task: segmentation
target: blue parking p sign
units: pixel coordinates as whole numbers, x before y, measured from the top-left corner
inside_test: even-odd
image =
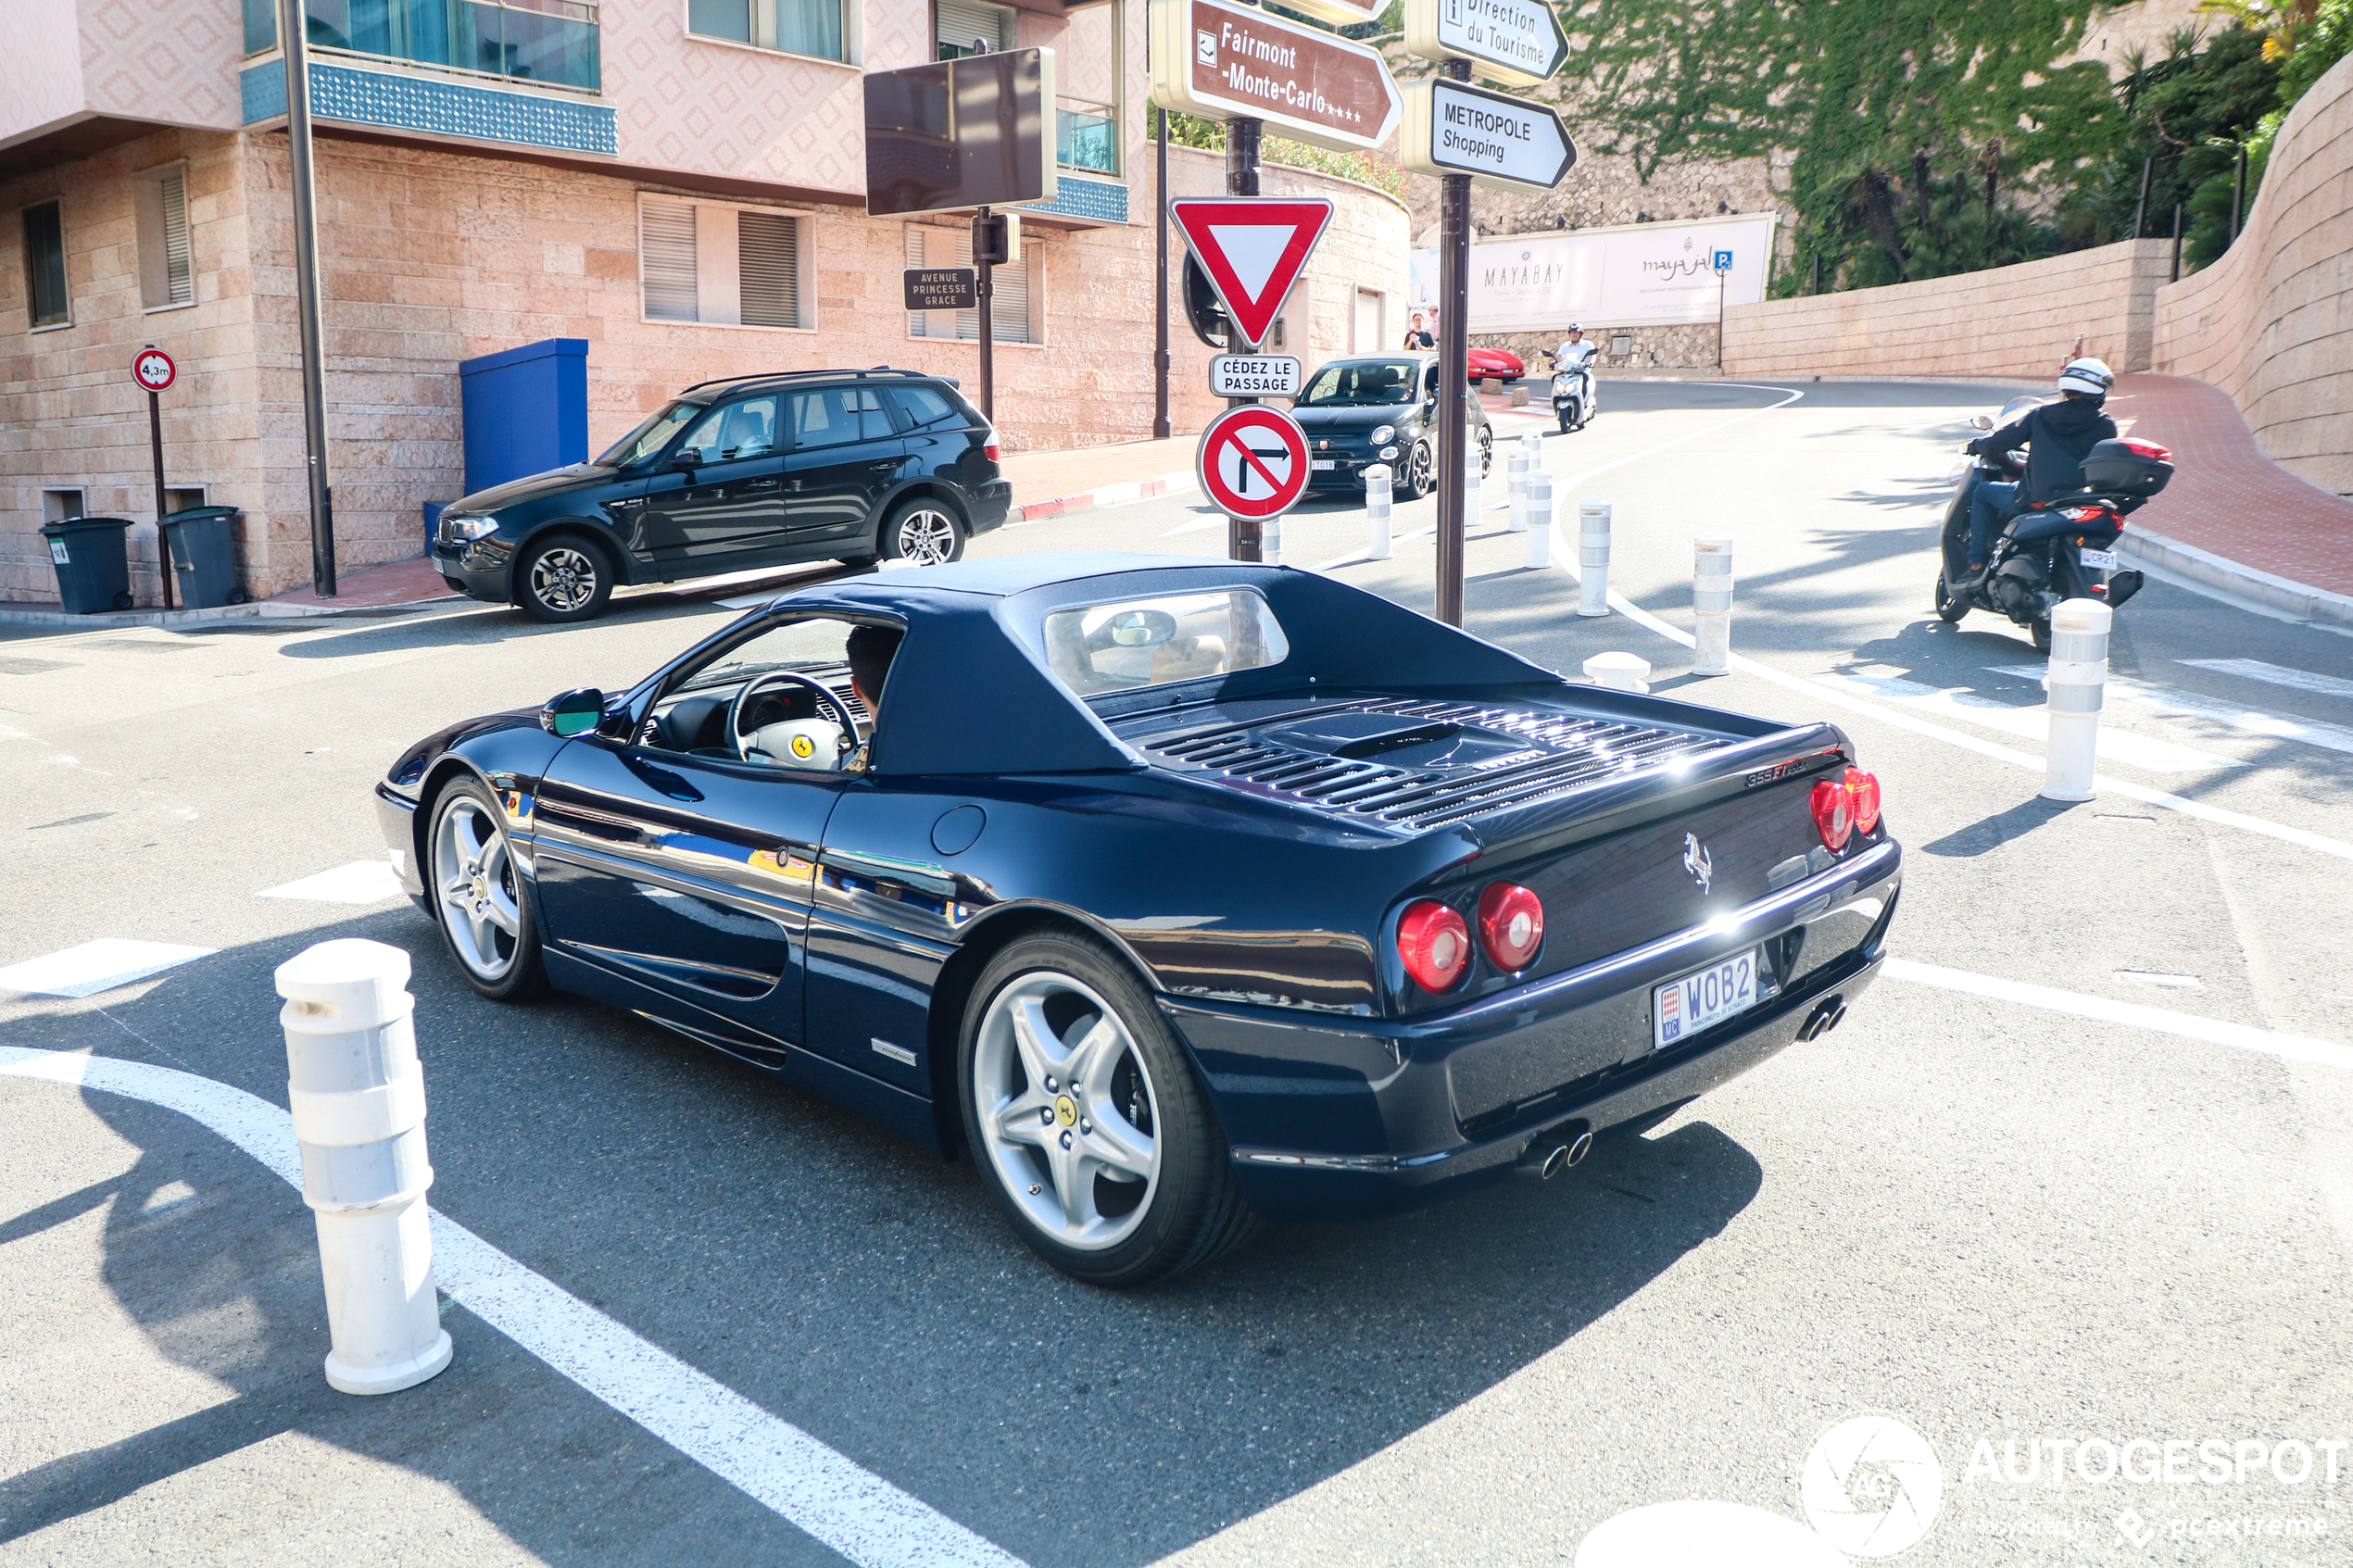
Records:
[[[1728,250],[1716,250],[1713,255],[1713,268],[1719,272],[1726,272],[1732,269],[1733,261],[1732,252]]]

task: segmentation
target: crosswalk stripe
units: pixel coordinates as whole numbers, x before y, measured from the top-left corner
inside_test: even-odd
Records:
[[[2178,659],[2183,664],[2268,684],[2325,696],[2353,697],[2353,681],[2246,659]]]

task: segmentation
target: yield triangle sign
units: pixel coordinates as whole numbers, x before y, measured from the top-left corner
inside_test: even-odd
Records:
[[[1180,199],[1171,203],[1171,213],[1234,324],[1252,347],[1265,343],[1283,301],[1298,279],[1332,214],[1332,202],[1320,199],[1242,198]]]

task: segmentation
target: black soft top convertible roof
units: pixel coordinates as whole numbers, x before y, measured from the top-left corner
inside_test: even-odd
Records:
[[[871,765],[876,774],[1050,773],[1139,769],[1146,765],[1049,668],[1043,636],[1044,619],[1055,610],[1113,601],[1252,587],[1268,601],[1290,646],[1283,662],[1220,678],[1214,696],[1227,699],[1316,685],[1403,691],[1478,684],[1565,684],[1553,671],[1368,593],[1298,569],[1139,554],[1067,553],[1022,556],[889,572],[819,585],[781,596],[759,613],[835,614],[898,622],[907,630],[881,697]]]

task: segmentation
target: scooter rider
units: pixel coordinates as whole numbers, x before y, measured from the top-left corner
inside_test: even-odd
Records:
[[[2045,502],[2085,484],[2082,463],[2096,442],[2116,438],[2119,429],[2102,408],[2113,382],[2113,372],[2098,358],[2082,358],[2069,361],[2057,380],[2060,401],[2039,406],[2007,425],[1971,441],[1965,450],[1975,456],[1991,457],[2026,447],[2029,455],[2024,483],[1980,483],[1972,492],[1968,577],[1956,589],[1971,589],[1983,580],[1995,529],[2003,515]]]
[[[1572,320],[1567,329],[1567,336],[1552,354],[1557,371],[1579,375],[1582,382],[1582,404],[1589,416],[1595,407],[1595,384],[1591,367],[1598,350],[1596,345],[1584,341],[1580,324]]]

